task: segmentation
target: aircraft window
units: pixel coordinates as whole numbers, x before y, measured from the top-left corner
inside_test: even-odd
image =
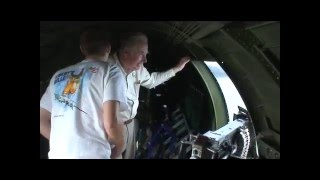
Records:
[[[247,109],[237,89],[229,77],[219,64],[216,62],[208,61],[204,61],[207,66],[210,70],[210,71],[215,77],[221,89],[224,96],[227,107],[229,117],[229,121],[233,121],[233,114],[237,114],[238,112],[238,106],[242,107],[247,110]]]

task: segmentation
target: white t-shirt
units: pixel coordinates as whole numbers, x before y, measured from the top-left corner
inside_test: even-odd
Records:
[[[111,148],[106,136],[105,130],[103,124],[103,103],[110,100],[116,100],[120,102],[120,111],[127,111],[126,96],[126,85],[124,76],[116,66],[103,62],[92,60],[84,60],[81,62],[60,70],[54,74],[46,91],[42,97],[40,103],[40,107],[45,109],[51,112],[51,122],[50,145],[49,158],[54,159],[58,158],[61,159],[65,158],[72,159],[91,159],[96,158],[109,159],[111,154]]]

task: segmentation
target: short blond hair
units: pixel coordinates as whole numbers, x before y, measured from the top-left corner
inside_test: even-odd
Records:
[[[110,46],[111,46],[110,40],[110,36],[108,32],[104,29],[102,27],[96,26],[91,26],[87,28],[86,28],[84,32],[82,32],[80,39],[80,44],[84,54],[87,55],[104,55],[106,52],[106,48]]]

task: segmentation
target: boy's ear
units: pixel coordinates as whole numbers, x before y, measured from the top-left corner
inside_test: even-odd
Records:
[[[80,44],[80,49],[83,54],[85,54],[85,53],[81,45]]]
[[[111,51],[111,45],[110,45],[106,47],[106,51],[109,55]]]

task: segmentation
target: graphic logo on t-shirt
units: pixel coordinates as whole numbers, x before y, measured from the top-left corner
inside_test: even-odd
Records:
[[[93,73],[97,73],[98,71],[98,67],[90,67],[89,70]]]
[[[55,88],[55,100],[56,100],[60,103],[64,104],[64,105],[73,109],[74,107],[83,112],[86,113],[77,106],[77,102],[79,102],[81,97],[80,92],[82,88],[84,81],[85,78],[87,80],[88,77],[84,73],[84,68],[82,68],[80,72],[76,73],[73,71],[64,72],[57,75],[54,82]]]
[[[72,72],[67,83],[67,84],[64,89],[63,94],[64,95],[74,94],[77,90],[79,87],[80,83],[80,79],[83,73],[84,69],[82,69],[80,73],[76,75]]]

